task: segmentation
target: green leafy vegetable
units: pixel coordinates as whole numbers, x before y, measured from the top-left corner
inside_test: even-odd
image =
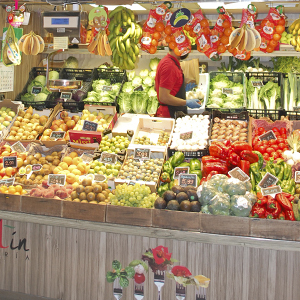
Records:
[[[156,57],[157,58],[152,58],[150,61],[150,62],[149,66],[152,71],[156,71],[158,64],[160,61],[160,59]]]
[[[49,74],[49,79],[51,80],[55,80],[59,79],[59,72],[52,70],[54,71],[50,71]]]
[[[144,91],[136,91],[132,93],[130,97],[131,98],[132,108],[133,112],[137,114],[146,114],[147,112],[148,98],[148,94]]]
[[[43,75],[39,75],[35,77],[33,81],[38,82],[42,85],[40,86],[45,86],[46,84],[46,77]],[[50,71],[49,73],[49,77],[51,80],[50,76],[50,74],[51,72],[55,72],[55,71]]]
[[[287,73],[291,72],[294,73],[299,73],[300,71],[300,58],[293,56],[295,57],[291,57],[283,56],[281,57],[275,57],[271,58],[272,63],[273,61],[273,67],[274,71],[278,72]]]
[[[157,97],[156,96],[154,97],[149,97],[148,102],[147,109],[147,113],[150,115],[155,115],[157,111],[159,104]]]

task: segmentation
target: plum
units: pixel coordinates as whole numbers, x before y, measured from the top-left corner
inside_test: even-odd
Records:
[[[58,190],[56,193],[56,197],[57,195],[60,199],[64,199],[68,197],[68,194],[65,189],[60,189],[62,190]]]
[[[46,189],[48,190],[44,190],[43,195],[43,197],[48,198],[54,198],[55,195],[53,189]]]
[[[42,186],[45,188],[48,188],[49,187],[48,182],[47,180],[43,180],[42,182]]]
[[[30,196],[35,197],[41,197],[43,193],[43,191],[44,190],[35,188],[30,191]]]

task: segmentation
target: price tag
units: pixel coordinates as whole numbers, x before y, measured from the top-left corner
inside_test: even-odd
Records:
[[[150,149],[144,148],[135,148],[134,153],[134,159],[150,159],[151,151]]]
[[[94,180],[92,181],[97,182],[102,182],[106,180],[106,176],[99,174],[94,174]]]
[[[274,187],[262,188],[261,191],[263,196],[265,196],[272,195],[270,196],[275,197],[275,195],[281,193],[282,191],[281,187],[279,186],[272,186]]]
[[[61,99],[68,100],[72,99],[72,93],[70,92],[61,92],[60,97]]]
[[[278,179],[277,177],[273,175],[268,172],[267,172],[260,182],[259,182],[258,186],[261,188],[266,188],[272,185],[275,185],[277,183]]]
[[[9,168],[7,167],[17,168],[17,157],[15,156],[6,156],[8,157],[3,157],[3,168]]]
[[[259,87],[259,88],[263,86],[264,86],[263,82],[258,80],[259,81],[251,81],[253,87]]]
[[[32,172],[36,172],[41,170],[43,166],[40,164],[35,164],[33,165],[32,166]]]
[[[38,164],[33,164],[35,165],[27,165],[25,169],[25,175],[26,173],[27,175],[27,179],[29,179],[34,171],[35,172],[42,170],[40,169],[42,169],[42,165]],[[20,172],[21,168],[19,171],[20,176],[21,175],[23,174],[20,174],[24,172],[24,171]]]
[[[233,89],[231,88],[222,88],[222,93],[225,94],[233,94]]]
[[[102,88],[102,91],[111,91],[112,90],[112,86],[105,86],[105,84]]]
[[[295,174],[295,178],[294,176],[295,183],[300,183],[300,171],[296,171]]]
[[[64,174],[49,174],[48,177],[48,185],[56,184],[61,185],[65,185],[66,177],[66,175]]]
[[[133,185],[133,186],[137,183],[133,181],[129,181],[128,185]]]
[[[97,131],[98,125],[97,123],[91,121],[85,120],[84,121],[82,129],[84,131]]]
[[[191,168],[187,167],[175,167],[173,177],[174,179],[178,179],[180,174],[189,174],[189,169]]]
[[[1,180],[0,181],[0,186],[3,186],[4,185],[8,187],[14,185],[15,179],[13,176],[12,178]]]
[[[50,139],[55,140],[55,141],[59,139],[63,139],[65,136],[66,132],[62,131],[52,131],[50,137]]]
[[[141,85],[137,87],[133,90],[136,91],[144,91],[143,86]]]
[[[277,140],[277,138],[273,131],[271,130],[263,134],[258,137],[260,141],[264,140],[268,140],[266,141],[273,139]]]
[[[197,175],[195,174],[182,174],[182,172],[179,176],[179,185],[183,187],[190,186],[198,187],[197,186]]]
[[[41,93],[42,89],[42,87],[39,87],[33,86],[31,92],[32,94],[36,95],[40,93]]]
[[[193,133],[193,131],[191,131],[189,132],[181,133],[180,135],[180,139],[185,140],[187,140],[192,139]]]
[[[112,153],[104,152],[103,151],[100,158],[100,162],[106,164],[115,164],[117,160],[117,155]]]
[[[228,174],[232,177],[237,179],[243,182],[245,182],[251,179],[250,178],[250,177],[238,167],[235,168],[228,172]]]
[[[83,161],[85,163],[89,163],[93,161],[94,156],[90,154],[86,153],[83,153],[80,157]]]
[[[22,143],[19,141],[17,142],[11,146],[12,150],[15,152],[22,153],[26,152],[26,150]]]

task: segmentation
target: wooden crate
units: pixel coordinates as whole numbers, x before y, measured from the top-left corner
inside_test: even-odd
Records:
[[[249,236],[250,232],[250,219],[247,217],[222,216],[205,214],[200,214],[200,232],[229,235],[245,236]]]
[[[91,221],[100,222],[105,222],[106,210],[106,205],[83,203],[68,201],[63,201],[62,206],[62,216],[63,218],[74,219]]]
[[[274,239],[298,241],[300,240],[300,229],[299,222],[288,221],[280,220],[274,220],[264,219],[250,218],[250,236],[253,237],[265,238],[270,239]]]
[[[0,210],[7,211],[9,211],[20,212],[21,200],[21,195],[16,195],[4,194],[0,193]]]
[[[107,223],[111,223],[136,226],[151,227],[152,225],[152,213],[153,209],[140,208],[134,207],[128,207],[111,205],[107,205],[106,216],[106,221]]]
[[[63,201],[59,199],[43,198],[39,198],[28,196],[22,196],[21,201],[21,212],[35,214],[51,216],[60,217],[62,216],[62,203]]]
[[[198,212],[193,212],[175,211],[164,209],[153,209],[152,218],[152,226],[155,227],[168,229],[172,229],[188,231],[199,231],[200,225],[200,220]]]

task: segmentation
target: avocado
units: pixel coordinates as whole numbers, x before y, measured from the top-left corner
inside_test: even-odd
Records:
[[[187,200],[185,200],[181,202],[179,208],[181,211],[191,211],[191,202]]]
[[[201,208],[201,203],[200,205],[199,201],[191,201],[191,210],[189,211],[194,212],[200,212]]]
[[[184,190],[184,192],[186,192],[190,190],[198,191],[196,190],[198,189],[193,186],[189,186],[191,185],[187,186],[183,188]]]
[[[167,209],[172,210],[179,210],[179,204],[177,200],[173,200],[169,201],[167,205]]]
[[[164,191],[163,198],[166,202],[172,201],[170,200],[175,200],[176,198],[176,194],[172,191],[166,191],[165,193]]]
[[[176,194],[181,193],[179,192],[184,192],[184,189],[182,187],[178,185],[174,185],[172,188],[172,191]]]
[[[177,194],[176,199],[177,200],[179,204],[183,201],[185,200],[189,200],[189,199],[188,195],[184,192],[179,192],[181,193]]]
[[[193,190],[189,190],[186,192],[188,196],[190,201],[198,201],[198,199],[197,192]]]
[[[166,201],[163,199],[163,198],[159,197],[155,200],[154,207],[157,209],[165,209],[167,205]]]

